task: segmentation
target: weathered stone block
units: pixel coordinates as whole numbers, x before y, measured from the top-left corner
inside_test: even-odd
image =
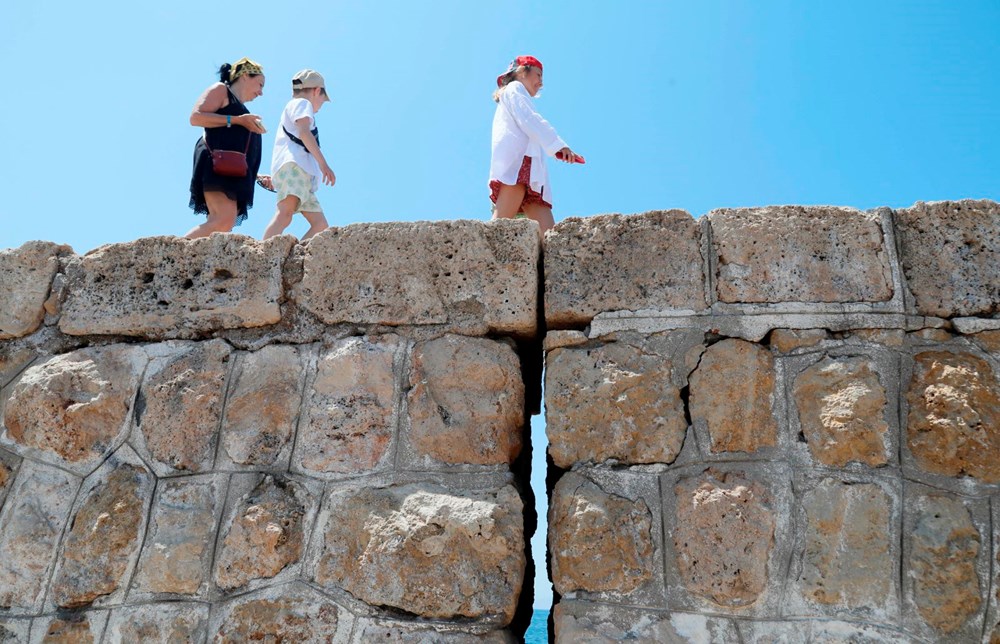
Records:
[[[2,509],[9,488],[13,485],[15,469],[20,461],[17,457],[0,449],[0,509]]]
[[[60,555],[60,564],[52,583],[52,599],[59,608],[79,608],[123,588],[130,563],[140,548],[148,503],[156,478],[144,469],[128,464],[121,464],[99,479],[92,488],[84,492],[85,498],[72,520],[70,529],[65,537]]]
[[[391,454],[389,450],[396,423],[394,410],[397,386],[394,367],[402,342],[395,336],[376,338],[348,338],[340,341],[320,356],[315,377],[307,387],[304,420],[300,423],[299,436],[292,457],[293,468],[311,475],[326,473],[351,474],[373,471],[387,463]]]
[[[199,472],[211,469],[214,458],[216,438],[231,350],[228,344],[219,339],[201,343],[167,343],[158,347],[151,347],[151,351],[166,351],[166,355],[152,360],[141,387],[137,404],[136,423],[145,447],[156,463],[161,475],[176,471]]]
[[[721,644],[740,641],[735,622],[723,618],[686,613],[670,613],[647,609],[636,609],[563,599],[555,606],[553,618],[555,639],[556,644],[612,644],[624,641],[636,644],[684,644],[698,642]]]
[[[40,241],[30,241],[18,248],[0,250],[0,340],[27,335],[40,327],[45,315],[44,304],[49,295],[49,290],[59,267],[59,257],[73,253],[69,246]]]
[[[240,360],[228,395],[222,427],[222,447],[229,459],[238,466],[272,467],[287,460],[302,400],[303,357],[301,348],[290,346],[271,345],[247,355]]]
[[[209,606],[204,604],[170,602],[118,608],[113,611],[108,621],[106,642],[120,643],[133,642],[145,644],[175,644],[207,641]]]
[[[964,200],[927,203],[919,202],[910,208],[895,211],[895,218],[900,244],[900,261],[919,313],[946,318],[961,316],[996,316],[1000,309],[1000,203],[984,200]]]
[[[712,227],[713,245],[718,260],[717,291],[720,301],[730,303],[831,302],[879,302],[891,300],[893,293],[891,270],[878,214],[847,208],[820,206],[772,206],[760,208],[717,209],[706,215]]]
[[[513,221],[484,222],[461,220],[433,222],[355,224],[325,231],[311,240],[305,252],[303,281],[292,291],[295,302],[327,324],[349,323],[397,326],[404,325],[440,325],[442,329],[477,335],[492,333],[533,335],[536,331],[539,242],[536,227]]]
[[[560,222],[546,235],[545,256],[545,307],[546,323],[549,329],[580,327],[588,323],[596,314],[607,311],[653,309],[675,309],[701,311],[707,308],[704,280],[700,226],[688,213],[680,210],[671,210],[632,215],[606,215],[583,218],[570,217]]]
[[[133,592],[146,595],[169,594],[198,596],[206,591],[209,578],[208,572],[215,539],[215,531],[222,505],[222,486],[224,480],[213,476],[163,480],[159,483],[151,514],[150,525],[133,584]]]
[[[793,391],[801,429],[811,453],[818,462],[828,466],[842,467],[853,460],[874,467],[885,465],[889,460],[887,436],[888,425],[884,417],[888,401],[875,366],[869,359],[859,357],[825,358],[796,375]]]
[[[39,610],[57,552],[57,547],[70,512],[73,500],[80,483],[76,478],[62,470],[25,461],[22,465],[0,515],[0,552],[4,553],[0,560],[0,609],[8,609],[13,614],[35,613]]]
[[[291,584],[270,588],[238,598],[225,605],[212,619],[213,642],[217,644],[233,644],[253,641],[274,642],[300,642],[311,643],[347,641],[344,637],[336,638],[337,630],[342,614],[349,618],[350,614],[340,608],[337,604],[313,590],[301,584]]]
[[[941,351],[928,351],[915,355],[912,376],[907,394],[909,409],[907,424],[907,444],[918,466],[928,472],[953,477],[967,475],[986,483],[1000,483],[1000,431],[1000,384],[989,362],[971,353],[952,353]]]
[[[0,342],[0,390],[14,379],[37,355],[37,350],[31,346],[13,342]]]
[[[372,605],[394,607],[422,617],[442,619],[468,618],[497,620],[503,626],[512,619],[524,577],[525,562],[521,499],[510,485],[495,492],[457,494],[430,484],[411,484],[387,489],[368,488],[335,492],[329,497],[320,522],[319,548],[314,578],[321,585],[341,588]]]
[[[652,522],[650,510],[642,500],[632,500],[605,492],[593,483],[573,473],[567,473],[560,480],[553,493],[548,523],[553,583],[557,592],[564,594],[575,591],[630,593],[652,579],[654,546],[651,532]]]
[[[31,622],[31,619],[7,619],[0,616],[0,643],[7,644],[19,644],[25,642],[29,642]]]
[[[253,580],[273,577],[286,568],[298,562],[304,553],[307,521],[313,502],[308,489],[289,479],[267,475],[248,495],[240,500],[222,532],[223,536],[216,559],[214,578],[217,585],[227,591],[243,587]]]
[[[45,644],[96,644],[100,641],[109,615],[101,610],[37,618],[33,623],[31,640],[23,641],[36,641]]]
[[[751,453],[765,447],[774,447],[778,440],[778,428],[774,414],[775,370],[774,359],[769,351],[756,344],[737,339],[727,339],[710,346],[702,356],[699,366],[690,376],[690,406],[692,419],[696,427],[705,426],[710,439],[710,449],[713,453],[739,451]]]
[[[59,323],[60,330],[71,335],[109,334],[142,336],[150,338],[192,338],[211,331],[269,325],[280,321],[279,303],[282,297],[282,265],[295,242],[290,236],[277,236],[262,243],[241,235],[219,234],[193,241],[169,236],[142,238],[132,242],[106,245],[71,261],[66,270],[68,292]]]
[[[673,334],[640,339],[635,338],[601,345],[558,348],[549,352],[546,361],[546,431],[549,441],[549,452],[557,466],[567,468],[578,462],[672,463],[682,448],[687,426],[680,390],[686,383],[690,367],[687,359],[701,351],[701,335],[696,333],[678,332]]]
[[[846,612],[867,616],[878,621],[894,620],[896,607],[896,583],[899,554],[894,547],[894,516],[898,516],[896,501],[877,483],[843,482],[827,478],[821,481],[813,488],[802,493],[800,504],[805,516],[798,569],[795,582],[802,604],[798,610],[817,610],[823,614]]]
[[[798,349],[802,349],[814,346],[818,344],[827,338],[829,334],[825,329],[776,329],[771,332],[769,339],[769,343],[772,348],[782,353],[788,353]]]
[[[774,545],[778,518],[771,492],[766,485],[740,472],[726,472],[709,469],[700,475],[681,479],[675,486],[676,508],[673,520],[673,543],[681,579],[689,592],[724,607],[735,608],[750,606],[760,599],[767,587],[769,578],[768,565]]]
[[[981,587],[988,580],[980,580],[977,570],[977,561],[983,537],[973,522],[970,513],[961,500],[941,494],[932,493],[919,496],[910,507],[914,514],[908,521],[907,539],[909,555],[905,563],[904,576],[912,581],[912,600],[921,618],[941,636],[958,634],[979,611],[983,593]],[[977,634],[981,632],[981,626],[974,624],[972,629]]]
[[[26,448],[45,460],[69,467],[81,473],[90,471],[108,454],[124,441],[127,430],[126,420],[146,357],[140,348],[122,345],[111,345],[103,347],[83,349],[50,358],[27,369],[16,383],[4,409],[5,438],[18,448]]]
[[[513,644],[517,641],[509,631],[485,631],[482,626],[465,633],[452,624],[424,625],[418,623],[360,618],[356,622],[352,642],[391,642],[395,644]]]
[[[524,419],[524,390],[518,357],[508,345],[483,338],[471,338],[450,335],[420,343],[413,348],[409,380],[412,387],[407,395],[410,424],[410,438],[418,453],[447,463],[506,464],[513,462],[522,448],[521,429]]]

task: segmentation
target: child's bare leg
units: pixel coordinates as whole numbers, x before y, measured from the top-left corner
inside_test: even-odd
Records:
[[[298,210],[300,201],[298,197],[294,195],[289,195],[277,203],[276,213],[267,227],[263,236],[265,240],[276,235],[280,234],[291,224],[293,214]]]
[[[206,222],[195,227],[185,234],[185,238],[192,239],[208,236],[214,232],[230,232],[235,225],[238,204],[233,200],[228,198],[224,192],[211,191],[204,194],[209,213]]]
[[[323,213],[324,212],[302,212],[303,216],[306,218],[310,225],[310,228],[302,238],[302,242],[306,240],[329,227],[329,225]]]
[[[522,202],[526,191],[526,186],[522,185],[513,185],[501,184],[494,211],[493,218],[514,218],[516,214],[520,211]]]
[[[526,216],[539,224],[539,232],[543,239],[545,232],[554,226],[554,220],[551,208],[538,203],[525,204],[523,209]]]

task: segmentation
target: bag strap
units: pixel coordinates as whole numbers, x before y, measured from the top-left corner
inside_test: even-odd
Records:
[[[308,154],[311,154],[304,144],[302,140],[295,136],[290,132],[282,124],[282,128],[287,137],[292,141],[296,143],[305,149]],[[321,147],[318,135],[318,128],[313,128],[311,131],[316,141],[318,147]]]

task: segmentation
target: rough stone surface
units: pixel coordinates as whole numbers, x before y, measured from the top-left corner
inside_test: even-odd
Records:
[[[133,586],[140,593],[166,593],[182,595],[196,595],[206,587],[215,534],[217,507],[221,500],[214,480],[209,478],[185,479],[167,480],[160,483],[153,509],[148,532]]]
[[[765,591],[769,579],[768,564],[775,542],[777,519],[769,490],[764,484],[746,477],[742,472],[724,472],[708,470],[701,475],[680,480],[673,489],[677,499],[673,540],[680,574],[687,591],[725,607],[744,607],[755,603]]]
[[[892,501],[882,488],[872,483],[848,484],[831,479],[824,479],[813,489],[802,494],[802,508],[805,513],[805,525],[800,574],[798,580],[802,595],[810,603],[844,609],[887,610],[890,597],[895,597],[893,580],[896,576],[896,564],[891,547]]]
[[[686,613],[673,613],[595,604],[563,599],[554,607],[553,616],[555,642],[560,643],[612,644],[624,641],[636,644],[678,644],[699,643],[724,644],[741,641],[734,622],[722,618]]]
[[[524,414],[524,390],[518,357],[508,345],[481,338],[469,338],[450,335],[416,345],[413,350],[409,380],[412,387],[407,396],[410,421],[410,437],[419,452],[447,463],[504,464],[513,462],[521,449],[521,430]]]
[[[909,535],[910,553],[906,575],[913,579],[913,599],[922,618],[941,634],[951,634],[965,626],[969,619],[976,615],[982,602],[981,582],[976,571],[976,563],[981,543],[981,537],[969,513],[960,500],[936,494],[922,497],[917,505],[918,516]]]
[[[917,203],[913,207],[896,211],[895,219],[900,245],[900,261],[919,313],[947,318],[958,316],[996,316],[1000,310],[1000,204],[992,201],[961,200],[949,202]]]
[[[294,433],[302,398],[301,384],[303,368],[301,350],[293,346],[276,346],[272,345],[247,355],[241,363],[229,392],[222,429],[222,446],[229,458],[238,465],[268,467],[276,464],[290,442]]]
[[[428,484],[414,484],[385,489],[366,488],[332,495],[324,512],[321,550],[314,579],[323,586],[338,586],[370,604],[397,608],[422,617],[444,619],[494,617],[506,624],[512,618],[524,578],[525,559],[521,500],[511,486],[492,493],[455,494]]]
[[[204,605],[178,603],[170,602],[117,609],[113,612],[108,623],[108,632],[105,642],[132,642],[146,644],[175,644],[205,642],[208,634],[208,607]]]
[[[37,352],[32,347],[13,342],[0,342],[0,388],[5,386],[37,356]]]
[[[252,580],[273,577],[286,567],[299,561],[305,548],[305,534],[304,521],[307,510],[307,491],[288,479],[267,476],[248,496],[241,500],[227,527],[216,559],[215,580],[222,589],[231,590],[244,586]]]
[[[56,617],[50,621],[41,640],[45,644],[96,644],[100,639],[100,627],[104,625],[102,620],[97,629],[90,619],[91,615],[82,614],[64,618]]]
[[[888,425],[885,418],[888,397],[871,360],[857,357],[844,358],[826,358],[804,370],[796,377],[793,392],[802,431],[810,451],[816,460],[825,465],[842,467],[853,460],[874,467],[887,464],[889,458],[886,436]]]
[[[5,553],[0,559],[0,609],[10,609],[23,613],[40,608],[42,598],[56,554],[56,550],[80,481],[65,472],[28,461],[23,463],[0,515],[0,552]]]
[[[568,468],[578,462],[600,462],[612,460],[628,463],[672,463],[682,447],[687,426],[680,389],[672,379],[674,367],[669,353],[652,341],[638,346],[623,342],[616,342],[593,347],[570,347],[553,350],[547,355],[545,383],[546,397],[546,431],[549,441],[549,453],[558,467]]]
[[[262,243],[241,235],[221,234],[195,240],[167,236],[143,238],[132,242],[106,245],[70,262],[66,270],[68,293],[58,327],[69,335],[111,334],[144,336],[150,338],[187,338],[215,330],[262,326],[277,323],[280,319],[279,303],[282,296],[282,266],[295,240],[289,236],[278,236]]]
[[[26,335],[36,330],[44,320],[44,306],[53,279],[59,267],[59,257],[73,252],[70,247],[41,241],[30,241],[16,249],[0,250],[0,340]]]
[[[607,311],[653,309],[675,309],[702,311],[707,308],[704,281],[700,226],[688,213],[679,210],[649,212],[636,215],[606,215],[583,218],[570,217],[560,222],[546,235],[545,254],[545,312],[547,328],[552,329],[583,327],[598,313]]]
[[[991,364],[974,354],[959,354],[940,351],[929,351],[915,355],[913,373],[907,394],[909,409],[907,427],[907,444],[919,467],[927,471],[948,476],[968,475],[987,483],[1000,483],[1000,432],[1000,386]]]
[[[847,208],[820,206],[773,206],[760,208],[718,209],[706,215],[712,227],[714,251],[718,257],[717,291],[720,302],[732,303],[824,302],[878,302],[890,300],[893,295],[892,277],[878,214]]]
[[[140,546],[147,502],[152,491],[153,477],[147,472],[131,465],[121,465],[112,471],[105,481],[85,493],[86,499],[73,518],[70,530],[65,538],[61,554],[61,565],[53,581],[52,594],[54,602],[61,608],[76,608],[87,605],[103,595],[107,595],[122,587],[130,560]]]
[[[127,427],[125,423],[141,370],[140,349],[121,345],[82,349],[50,358],[27,369],[18,380],[4,408],[4,423],[7,429],[6,436],[18,445],[39,450],[59,460],[84,465],[94,463],[122,443]]]
[[[231,349],[224,341],[216,340],[181,347],[180,351],[163,360],[153,360],[140,391],[136,422],[144,438],[145,446],[156,461],[175,470],[194,472],[206,471],[211,468],[226,376]]]
[[[352,640],[359,643],[370,642],[391,642],[396,644],[514,644],[518,641],[507,631],[467,632],[456,630],[456,626],[425,626],[411,623],[380,620],[360,619],[357,623]]]
[[[224,609],[224,617],[214,630],[213,640],[216,644],[252,642],[290,642],[316,644],[334,641],[338,624],[340,611],[335,603],[308,589],[295,587],[280,587],[280,592],[271,591],[249,595],[234,601]]]
[[[304,261],[304,277],[292,295],[297,303],[327,324],[434,325],[468,334],[505,333],[532,335],[536,331],[539,242],[536,226],[514,221],[483,222],[462,220],[433,222],[355,224],[322,232],[309,242]]]
[[[564,594],[574,591],[630,593],[652,579],[654,550],[650,510],[642,500],[632,500],[604,492],[597,485],[569,472],[563,476],[555,488],[549,513],[549,542],[553,584],[558,593]]]
[[[8,489],[13,483],[16,461],[14,457],[8,455],[4,452],[0,450],[0,509],[2,509],[4,500],[6,496]]]
[[[31,623],[31,619],[5,619],[0,616],[0,643],[5,644],[18,644],[29,641],[30,627]]]
[[[769,338],[769,343],[772,348],[782,353],[788,353],[794,350],[808,348],[817,345],[828,337],[828,332],[824,329],[805,329],[801,330],[793,329],[775,329],[771,334]]]
[[[692,421],[706,424],[713,452],[741,451],[751,453],[763,447],[777,445],[778,429],[773,410],[775,382],[774,360],[770,352],[756,344],[736,339],[727,339],[712,345],[703,354],[700,364],[690,377],[690,405]]]
[[[387,457],[395,423],[393,412],[396,388],[393,366],[399,342],[396,337],[385,339],[348,338],[338,342],[320,357],[315,378],[306,392],[307,417],[301,425],[297,446],[292,458],[293,463],[307,473],[360,473],[376,469]]]
[[[984,331],[977,333],[973,336],[973,340],[984,350],[1000,356],[1000,330],[995,331]]]

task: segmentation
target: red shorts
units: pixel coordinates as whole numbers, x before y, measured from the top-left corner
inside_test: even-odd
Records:
[[[518,209],[520,213],[525,205],[536,204],[542,205],[551,209],[552,204],[544,200],[541,194],[531,189],[530,184],[530,177],[531,161],[530,157],[525,156],[519,170],[515,185],[524,185],[526,189],[522,202]],[[502,184],[499,180],[492,180],[489,184],[491,192],[490,197],[491,201],[495,204],[497,200]]]

